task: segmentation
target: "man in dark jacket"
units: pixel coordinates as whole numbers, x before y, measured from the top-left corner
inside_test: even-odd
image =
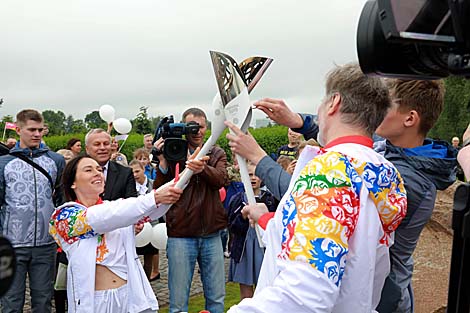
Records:
[[[16,131],[19,136],[19,140],[11,150],[9,155],[0,156],[0,233],[10,240],[15,250],[17,260],[15,277],[11,288],[2,299],[3,313],[22,312],[25,299],[26,277],[28,275],[31,298],[32,312],[51,312],[51,301],[53,293],[53,284],[55,268],[56,245],[53,238],[49,234],[49,221],[55,207],[63,203],[63,194],[60,182],[62,173],[66,163],[62,156],[49,150],[41,141],[43,134],[44,126],[42,114],[34,110],[27,109],[19,112],[16,117],[17,121]],[[46,170],[55,186],[51,185],[49,178],[24,160],[19,159],[15,154],[25,156]]]
[[[166,215],[166,219],[168,239],[167,247],[168,267],[168,281],[170,293],[170,313],[188,311],[189,292],[196,260],[199,265],[206,303],[205,309],[213,313],[224,312],[225,281],[224,260],[220,231],[227,227],[227,218],[219,194],[219,189],[228,183],[225,152],[221,148],[213,146],[206,161],[198,160],[192,160],[186,163],[186,167],[193,170],[194,174],[179,200],[172,206]],[[198,134],[187,134],[189,153],[192,154],[198,147],[202,147],[207,125],[206,114],[201,110],[194,107],[183,112],[183,123],[196,122],[200,127]],[[175,166],[170,166],[163,158],[160,162],[155,183],[156,187],[175,177]],[[181,171],[185,163],[179,163]]]

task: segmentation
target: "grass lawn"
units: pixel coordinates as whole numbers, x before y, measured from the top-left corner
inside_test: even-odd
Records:
[[[239,283],[226,283],[225,307],[225,312],[232,306],[240,301]],[[191,297],[189,301],[188,313],[197,313],[202,310],[204,310],[204,303],[205,303],[203,294]],[[160,308],[159,313],[168,313],[169,307],[165,306]]]

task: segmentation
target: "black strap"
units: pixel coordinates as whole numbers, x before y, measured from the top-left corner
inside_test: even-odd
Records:
[[[17,157],[22,160],[29,164],[35,168],[39,171],[48,179],[51,186],[52,191],[54,191],[55,187],[52,178],[48,172],[42,167],[38,164],[24,155],[23,153],[19,152],[10,152],[9,148],[5,145],[2,143],[0,143],[0,155],[4,155],[9,154],[13,156]]]

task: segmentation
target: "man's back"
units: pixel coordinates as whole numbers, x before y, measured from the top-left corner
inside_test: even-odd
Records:
[[[300,311],[308,307],[311,312],[320,307],[333,312],[371,312],[378,303],[381,289],[389,268],[388,247],[392,242],[390,236],[405,214],[406,200],[402,180],[393,165],[371,149],[357,144],[347,143],[330,147],[328,151],[302,166],[303,160],[299,159],[299,167],[294,174],[295,183],[291,184],[291,189],[281,201],[286,203],[283,207],[279,207],[275,217],[266,230],[269,244],[266,251],[267,260],[276,259],[275,263],[264,262],[256,295],[262,298],[269,297],[278,284],[271,284],[280,273],[279,279],[290,281],[302,277],[295,286],[295,290],[309,290],[310,286],[315,286],[315,295],[299,295],[303,302],[296,304],[281,295],[279,301],[292,309]],[[249,311],[248,307],[239,306],[241,311]],[[264,309],[274,309],[268,304]],[[272,312],[281,312],[280,308]]]

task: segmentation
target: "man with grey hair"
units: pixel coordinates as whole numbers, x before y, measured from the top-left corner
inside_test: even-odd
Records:
[[[147,153],[151,153],[151,151],[153,147],[153,135],[151,134],[145,134],[143,138],[144,149],[145,149],[149,152]]]
[[[110,160],[111,156],[111,136],[103,129],[97,128],[89,131],[85,137],[85,149],[87,154],[98,162],[99,165],[103,168],[105,180],[105,190],[102,198],[105,200],[116,200],[121,198],[136,197],[137,195],[135,180],[131,169]]]
[[[318,140],[323,145],[322,149],[306,148],[300,156],[289,187],[285,193],[274,216],[270,215],[263,204],[248,205],[242,211],[253,226],[257,222],[265,231],[262,239],[266,244],[266,252],[254,297],[242,301],[228,312],[373,312],[380,299],[380,292],[390,269],[389,247],[393,242],[393,232],[406,214],[406,195],[403,182],[396,168],[382,156],[372,149],[372,134],[382,121],[390,106],[387,88],[379,78],[365,76],[357,64],[348,64],[334,68],[328,75],[326,85],[326,95],[318,110]],[[268,188],[279,189],[279,177],[267,175],[273,167],[269,157],[256,143],[252,137],[243,133],[231,123],[225,122],[236,134],[227,136],[231,150],[257,165],[256,175],[264,180]]]

